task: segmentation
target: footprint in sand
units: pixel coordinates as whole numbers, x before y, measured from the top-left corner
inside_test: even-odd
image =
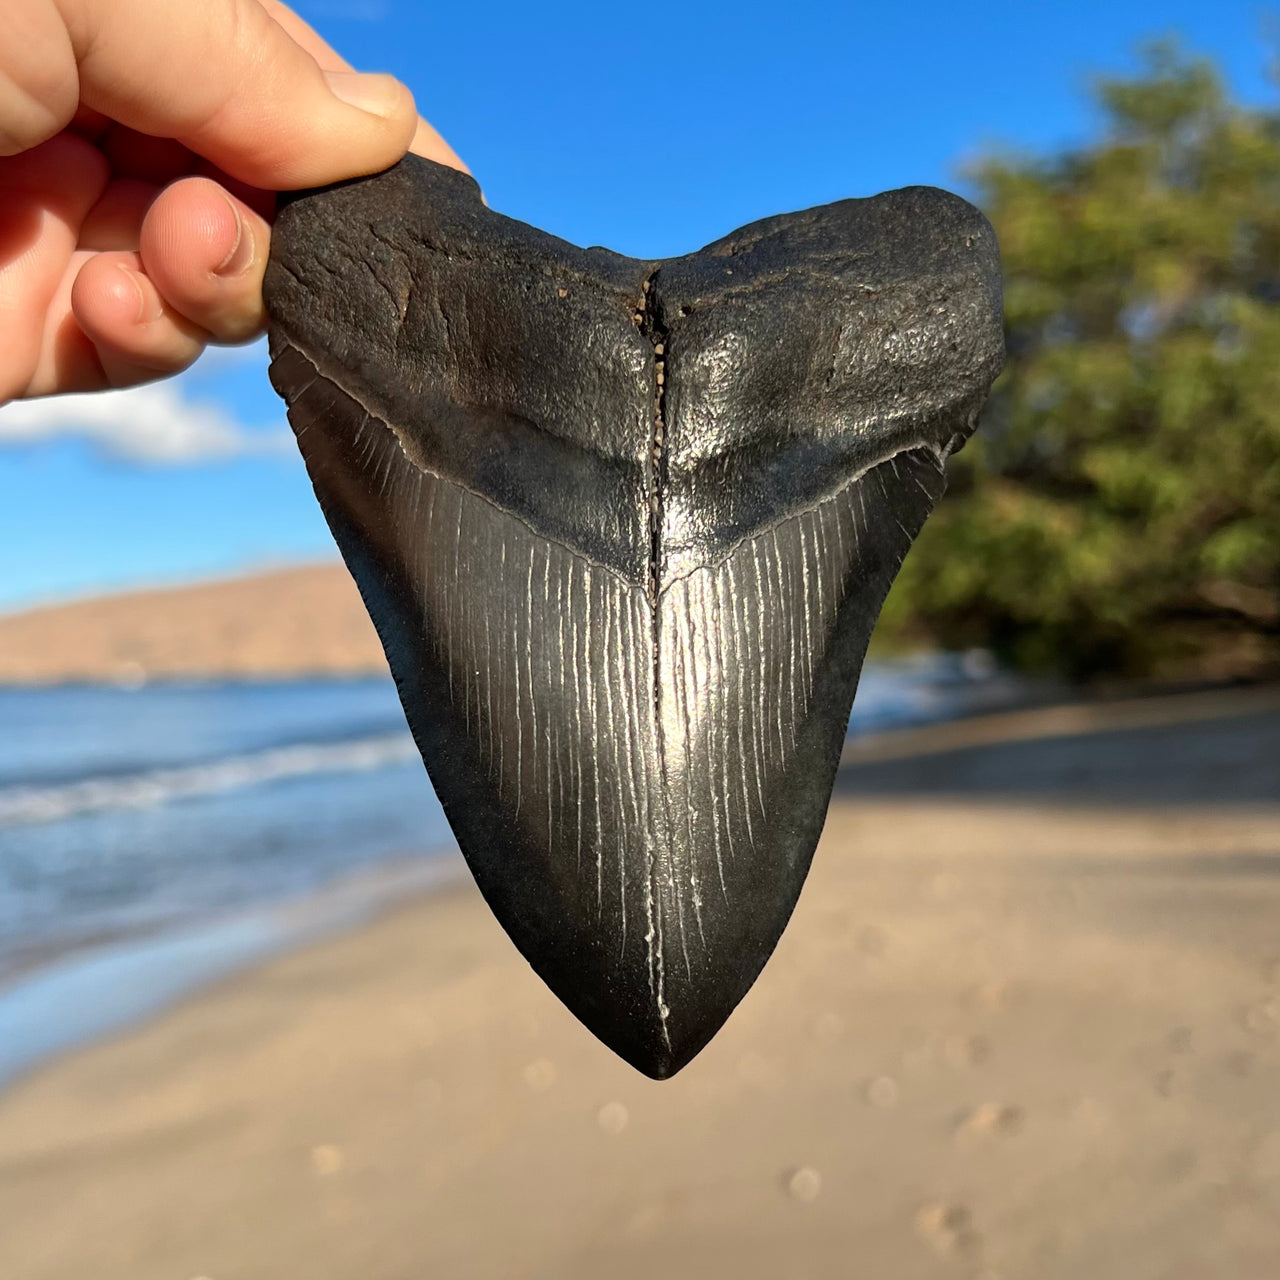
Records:
[[[970,1210],[962,1203],[937,1202],[921,1207],[915,1215],[914,1224],[917,1235],[942,1256],[958,1254],[975,1254],[981,1247],[981,1237],[974,1228]]]

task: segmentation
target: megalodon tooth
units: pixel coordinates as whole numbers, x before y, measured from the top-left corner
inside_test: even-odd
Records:
[[[761,220],[685,257],[649,262],[573,245],[488,209],[471,177],[412,156],[380,175],[290,197],[275,225],[265,283],[274,385],[284,399],[319,501],[381,637],[414,738],[466,859],[493,912],[532,966],[587,1028],[638,1069],[658,1079],[680,1070],[710,1039],[755,980],[791,915],[822,828],[866,645],[886,593],[907,549],[943,490],[945,459],[970,433],[1004,357],[998,249],[986,218],[959,197],[921,186]]]

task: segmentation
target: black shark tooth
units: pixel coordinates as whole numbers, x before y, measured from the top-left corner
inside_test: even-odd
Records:
[[[991,227],[971,205],[936,189],[913,188],[763,220],[684,258],[648,263],[570,244],[486,209],[470,177],[412,156],[380,176],[294,197],[278,216],[266,279],[274,385],[284,398],[320,502],[384,643],[409,723],[462,849],[491,908],[531,964],[593,1033],[649,1076],[671,1076],[706,1044],[756,978],[791,915],[822,827],[865,647],[890,582],[944,484],[944,460],[970,433],[1003,357],[999,262]]]

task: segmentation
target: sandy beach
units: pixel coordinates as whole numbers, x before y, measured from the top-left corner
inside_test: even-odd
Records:
[[[757,985],[709,1048],[672,1082],[651,1083],[612,1057],[542,988],[468,885],[413,900],[358,930],[255,968],[187,1000],[150,1023],[41,1067],[0,1096],[0,1276],[5,1280],[601,1280],[909,1280],[956,1277],[972,1280],[1273,1280],[1280,1275],[1280,697],[1262,689],[1129,708],[1033,713],[866,740],[843,767],[825,835],[794,920]]]

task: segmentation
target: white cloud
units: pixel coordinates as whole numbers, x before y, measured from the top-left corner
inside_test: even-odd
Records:
[[[121,460],[152,465],[182,465],[251,456],[274,456],[291,451],[291,436],[283,426],[249,430],[217,404],[187,401],[171,381],[131,389],[12,402],[0,409],[0,447],[31,445],[62,438],[79,438],[93,443],[102,453]]]

